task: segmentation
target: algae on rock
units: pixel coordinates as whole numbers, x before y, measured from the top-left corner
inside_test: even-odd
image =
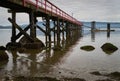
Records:
[[[85,45],[87,46],[82,46],[80,49],[87,51],[92,51],[96,48],[90,45]]]
[[[103,51],[107,54],[111,54],[117,50],[119,49],[114,45],[110,43],[106,43],[101,46],[101,47]]]

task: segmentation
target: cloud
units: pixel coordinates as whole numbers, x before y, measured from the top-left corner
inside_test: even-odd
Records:
[[[120,5],[118,4],[120,4],[120,0],[73,0],[75,1],[71,0],[58,0],[60,1],[56,0],[51,0],[51,1],[61,8],[63,9],[70,14],[73,13],[74,13],[74,17],[80,20],[91,20],[95,19],[93,20],[104,21],[120,21],[120,20],[117,20],[120,19],[120,16],[117,14],[120,14],[120,11],[117,9],[120,9]],[[116,19],[116,14],[118,18]]]
[[[10,18],[11,16],[12,15],[8,14],[7,9],[0,7],[0,25],[7,25],[11,23],[7,20],[9,16]]]
[[[1,10],[0,15],[0,25],[5,25],[3,26],[10,25],[12,24],[8,21],[9,16],[10,17],[11,17],[11,13],[8,13],[8,9],[7,9],[0,7],[0,12]],[[15,21],[19,24],[28,24],[29,22],[28,17],[29,19],[28,14],[23,13],[21,14],[22,13],[17,13],[16,18],[17,21]]]
[[[83,21],[93,21],[91,20],[98,21],[120,21],[120,9],[119,11],[120,7],[120,0],[48,0],[50,1],[61,9],[68,13],[68,14],[72,15],[73,12],[73,16],[77,19]],[[7,9],[1,8],[0,9],[0,24],[10,24],[7,19],[7,18],[11,16],[11,15],[7,13]],[[28,23],[28,15],[20,14],[18,16],[18,23],[24,23],[24,22]]]

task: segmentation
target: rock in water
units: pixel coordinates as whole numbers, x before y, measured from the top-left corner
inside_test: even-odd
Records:
[[[41,42],[43,41],[41,41],[37,38],[35,38],[33,43],[30,42],[26,37],[22,37],[19,42],[20,42],[23,47],[27,49],[40,49],[44,47],[46,46]]]
[[[101,76],[101,73],[98,71],[93,71],[95,72],[91,72],[90,74],[97,75],[97,76]]]
[[[2,50],[0,50],[0,61],[4,61],[8,60],[8,56],[6,52]]]
[[[6,49],[9,50],[14,50],[18,49],[22,47],[21,44],[16,42],[16,43],[9,42],[6,46]]]
[[[87,51],[93,51],[95,48],[93,46],[89,45],[85,46],[82,46],[80,49]]]
[[[6,52],[5,53],[6,48],[4,46],[0,46],[0,62],[3,61],[8,61],[8,57],[9,58]]]
[[[0,50],[5,50],[7,49],[3,46],[0,46]]]
[[[111,72],[111,73],[104,75],[112,79],[114,79],[114,81],[120,81],[120,72]]]
[[[110,54],[116,51],[117,50],[119,49],[114,45],[110,43],[106,43],[104,44],[103,44],[101,48],[102,48],[102,49],[106,54]]]
[[[108,76],[117,77],[119,77],[120,79],[120,72],[113,72],[109,74],[108,75]]]

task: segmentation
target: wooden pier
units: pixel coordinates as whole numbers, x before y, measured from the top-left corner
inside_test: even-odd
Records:
[[[61,42],[61,34],[63,41],[66,38],[67,41],[68,39],[72,40],[72,38],[74,35],[73,31],[76,32],[80,32],[80,31],[82,28],[81,27],[83,24],[76,19],[71,16],[59,8],[49,1],[47,0],[0,0],[0,6],[3,7],[10,9],[7,11],[12,14],[12,18],[8,18],[12,25],[12,33],[11,42],[12,44],[16,43],[16,39],[17,41],[23,34],[24,36],[25,37],[20,40],[20,43],[23,43],[24,46],[28,47],[39,48],[43,46],[43,45],[39,39],[37,38],[36,29],[38,29],[44,33],[46,37],[46,47],[51,47],[51,41],[52,43],[51,36],[51,32],[55,33],[54,34],[54,41],[53,41],[55,46],[61,47],[60,40]],[[16,23],[16,14],[19,13],[28,13],[29,17],[29,25],[24,29],[17,24],[19,23]],[[41,17],[44,23],[45,28],[46,28],[45,30],[41,27],[36,24],[39,20],[37,20],[37,17]],[[53,22],[54,26],[52,29],[50,26],[51,22]],[[16,30],[16,29],[20,31],[19,32],[17,35]],[[30,28],[30,34],[27,33],[27,32]],[[65,36],[66,33],[66,37]]]

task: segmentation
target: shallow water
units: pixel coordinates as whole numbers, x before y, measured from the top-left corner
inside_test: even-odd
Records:
[[[80,38],[72,45],[67,47],[67,48],[60,51],[54,51],[53,49],[49,50],[29,50],[25,52],[27,53],[20,53],[17,51],[6,51],[9,57],[9,61],[7,63],[3,64],[0,65],[0,81],[4,79],[6,76],[11,78],[17,76],[24,76],[29,77],[27,76],[38,77],[51,77],[58,78],[58,79],[67,77],[68,78],[82,78],[88,81],[94,81],[98,79],[105,78],[107,77],[102,76],[97,76],[90,74],[91,72],[98,71],[104,73],[108,73],[113,72],[120,71],[120,43],[119,45],[120,37],[120,31],[118,30],[114,31],[116,32],[111,32],[110,35],[107,35],[107,32],[98,32],[91,34],[91,33],[83,35],[84,36]],[[11,32],[12,31],[8,29],[6,30],[0,30],[0,46],[3,45],[5,46],[6,43],[10,41]],[[106,53],[102,51],[101,47],[105,42],[109,42],[113,44],[119,48],[118,50],[111,54],[106,54]],[[85,46],[83,45],[91,45],[95,47],[95,50],[88,52],[80,49],[81,46]],[[45,37],[41,35],[39,35],[38,38],[42,40],[44,42]]]

